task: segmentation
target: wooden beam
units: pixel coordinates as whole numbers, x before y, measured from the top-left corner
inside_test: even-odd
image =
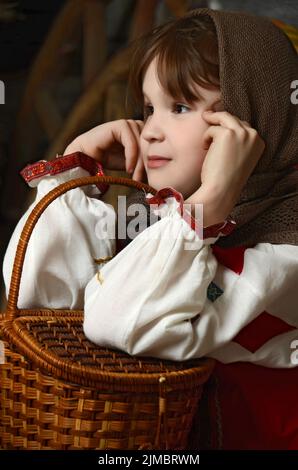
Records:
[[[88,0],[85,5],[83,17],[83,87],[86,89],[91,82],[98,74],[103,67],[107,56],[107,42],[105,26],[105,16],[106,2],[95,0]]]

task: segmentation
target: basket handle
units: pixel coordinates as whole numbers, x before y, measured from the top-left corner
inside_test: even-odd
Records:
[[[122,177],[104,176],[91,176],[89,177],[82,177],[63,183],[52,190],[47,194],[38,202],[29,215],[27,220],[21,233],[16,252],[14,262],[12,273],[8,298],[6,319],[11,322],[17,315],[19,310],[17,305],[19,294],[20,284],[24,261],[27,248],[33,229],[41,215],[50,204],[61,195],[74,188],[100,183],[105,183],[132,187],[137,189],[156,194],[156,190],[148,185],[137,181]]]

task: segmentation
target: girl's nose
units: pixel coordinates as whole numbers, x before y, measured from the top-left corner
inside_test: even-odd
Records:
[[[141,135],[143,139],[149,142],[156,141],[161,141],[163,140],[165,136],[164,127],[161,122],[157,118],[152,115],[146,121],[142,131]]]

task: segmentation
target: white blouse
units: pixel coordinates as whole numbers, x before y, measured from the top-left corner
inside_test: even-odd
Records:
[[[218,238],[228,233],[226,223],[214,233],[207,231],[203,240],[191,225],[191,217],[181,216],[179,209],[183,202],[181,194],[170,188],[162,189],[154,198],[147,193],[147,201],[160,201],[154,212],[162,218],[142,232],[116,255],[115,239],[106,236],[106,228],[97,222],[105,215],[114,224],[117,217],[112,207],[97,199],[86,190],[78,188],[63,195],[48,207],[36,226],[29,244],[22,277],[18,307],[23,308],[43,307],[58,308],[84,308],[84,332],[89,339],[99,345],[122,350],[131,355],[150,356],[181,361],[196,357],[209,356],[224,362],[248,361],[265,366],[289,368],[297,365],[295,351],[298,347],[298,310],[297,306],[298,268],[298,247],[294,245],[262,243],[245,250],[243,271],[239,274],[218,263],[210,247]],[[273,337],[253,352],[232,340],[240,331],[265,311],[295,328]],[[37,200],[56,185],[87,173],[80,168],[75,168],[53,176],[47,175],[38,182]],[[30,207],[15,229],[5,256],[3,271],[7,293],[9,288],[13,260],[20,232],[32,207]],[[111,261],[96,264],[94,259],[112,257]],[[207,294],[211,284],[217,292],[215,298]]]

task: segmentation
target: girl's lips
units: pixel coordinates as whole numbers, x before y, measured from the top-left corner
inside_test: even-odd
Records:
[[[147,167],[153,169],[153,168],[157,168],[161,167],[165,165],[171,161],[170,159],[159,158],[156,158],[152,159],[148,159],[147,163]]]

